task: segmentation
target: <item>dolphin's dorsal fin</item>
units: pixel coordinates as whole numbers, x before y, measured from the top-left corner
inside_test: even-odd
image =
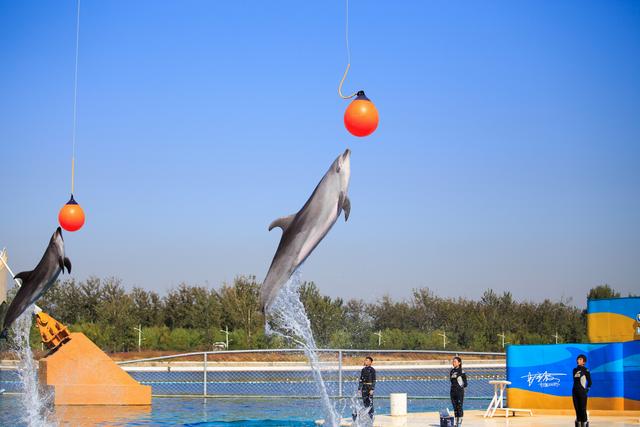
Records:
[[[279,227],[285,232],[295,217],[295,214],[292,214],[292,215],[281,217],[273,221],[269,226],[269,231],[276,227]]]
[[[24,271],[17,274],[14,278],[15,279],[20,279],[23,284],[24,284],[33,271],[33,270],[31,271]]]
[[[71,272],[71,260],[70,262],[69,258],[65,257],[64,260],[64,265],[66,268],[68,273],[70,274]]]
[[[350,214],[351,206],[350,200],[347,195],[346,197],[345,195],[342,205],[342,207],[344,211],[345,221],[347,221]]]

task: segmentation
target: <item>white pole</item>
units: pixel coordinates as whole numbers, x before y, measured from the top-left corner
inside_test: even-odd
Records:
[[[343,392],[343,359],[342,350],[339,350],[338,353],[338,396],[342,398]]]
[[[208,361],[207,352],[204,352],[203,361],[203,397],[207,397],[207,370],[208,368],[207,363]]]
[[[502,338],[502,346],[504,350],[505,347],[505,336],[506,336],[504,332],[502,334],[498,334],[496,335]]]
[[[438,335],[443,337],[443,349],[447,348],[446,347],[446,331],[442,331],[444,332],[442,334],[438,334]]]
[[[378,347],[382,346],[381,345],[381,341],[382,335],[381,330],[376,333],[373,334],[378,336]]]
[[[225,326],[225,330],[219,330],[224,333],[225,333],[226,337],[226,345],[225,349],[228,350],[229,348],[229,333],[228,326]]]
[[[0,254],[0,260],[4,265],[7,269],[9,273],[18,287],[21,287],[21,282],[16,279],[14,274],[13,272],[4,258],[6,255],[6,248],[4,248]],[[38,305],[34,304],[34,314],[38,314],[38,313],[42,312],[42,310]]]
[[[6,301],[7,297],[7,286],[6,277],[8,273],[5,270],[1,263],[0,265],[0,303]],[[4,259],[6,256],[4,248],[0,253],[0,257]]]
[[[138,352],[142,351],[141,350],[142,332],[141,324],[140,323],[138,328],[135,328],[134,326],[134,330],[138,331]]]

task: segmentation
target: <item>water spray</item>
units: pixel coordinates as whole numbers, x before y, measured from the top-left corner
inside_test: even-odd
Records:
[[[303,349],[309,361],[312,371],[321,399],[326,425],[333,427],[339,427],[341,417],[334,404],[330,399],[322,376],[320,362],[317,351],[317,347],[312,332],[310,322],[303,305],[300,300],[298,291],[301,284],[300,272],[296,270],[271,305],[267,314],[271,317],[274,326],[267,325],[266,332],[277,334],[295,343]]]

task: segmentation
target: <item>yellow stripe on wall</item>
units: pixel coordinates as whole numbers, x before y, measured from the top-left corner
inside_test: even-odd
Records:
[[[591,343],[618,342],[626,342],[640,339],[640,337],[637,333],[637,322],[632,318],[615,313],[589,313],[587,317],[587,330],[588,338]]]
[[[515,408],[538,409],[564,410],[573,409],[573,402],[571,396],[555,396],[542,393],[514,388],[508,388],[507,392],[508,406]],[[625,410],[640,410],[640,401],[620,397],[612,398],[588,397],[588,410],[616,410],[620,411]]]

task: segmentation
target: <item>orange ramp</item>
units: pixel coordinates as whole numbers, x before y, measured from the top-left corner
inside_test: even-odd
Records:
[[[51,388],[54,394],[54,405],[151,405],[151,387],[140,384],[114,362],[98,347],[82,333],[70,333],[70,339],[60,346],[52,353],[39,361],[39,370],[38,374],[40,384]]]

